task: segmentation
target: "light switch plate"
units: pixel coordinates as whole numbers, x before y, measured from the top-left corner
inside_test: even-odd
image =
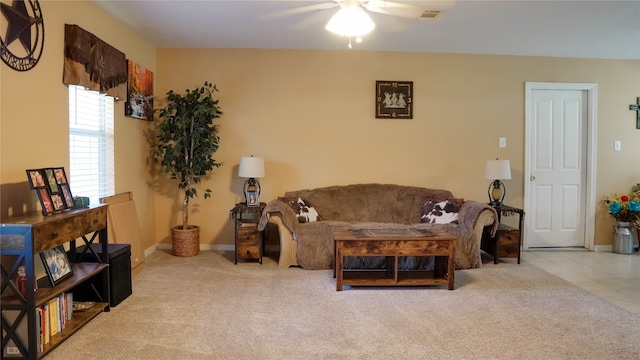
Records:
[[[499,137],[499,148],[506,148],[507,144],[506,146],[506,137]]]
[[[617,140],[615,141],[614,142],[614,151],[618,152],[621,151],[621,141]]]

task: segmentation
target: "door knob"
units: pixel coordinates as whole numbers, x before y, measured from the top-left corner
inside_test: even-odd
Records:
[[[534,175],[530,175],[530,179],[531,181],[535,181],[536,179]]]

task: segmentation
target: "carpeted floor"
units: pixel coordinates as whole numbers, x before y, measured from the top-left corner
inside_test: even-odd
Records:
[[[264,264],[242,262],[234,266],[232,253],[205,251],[193,258],[177,258],[159,250],[146,259],[144,270],[133,279],[134,293],[110,312],[103,313],[47,356],[46,360],[102,359],[528,359],[640,359],[640,316],[630,313],[532,265],[526,264],[486,263],[484,269],[456,270],[456,290],[450,291],[443,287],[396,288],[347,288],[341,292],[335,292],[335,281],[330,270],[313,271],[296,268],[278,270],[274,259],[264,258]]]

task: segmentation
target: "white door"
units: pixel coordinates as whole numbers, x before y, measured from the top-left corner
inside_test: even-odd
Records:
[[[586,234],[587,194],[588,163],[589,93],[584,90],[562,89],[533,89],[527,94],[527,137],[525,192],[526,213],[525,228],[525,248],[590,247]]]

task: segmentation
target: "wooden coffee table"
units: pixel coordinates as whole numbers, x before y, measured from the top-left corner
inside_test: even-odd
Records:
[[[456,238],[452,235],[440,230],[406,229],[360,229],[356,230],[337,230],[333,232],[335,243],[334,277],[336,278],[336,290],[341,292],[343,285],[358,286],[406,286],[447,285],[449,290],[454,290],[455,266],[455,250]],[[387,256],[387,268],[378,270],[344,270],[344,260],[345,256]],[[398,269],[398,260],[399,256],[435,256],[435,267],[433,271],[406,271]]]

